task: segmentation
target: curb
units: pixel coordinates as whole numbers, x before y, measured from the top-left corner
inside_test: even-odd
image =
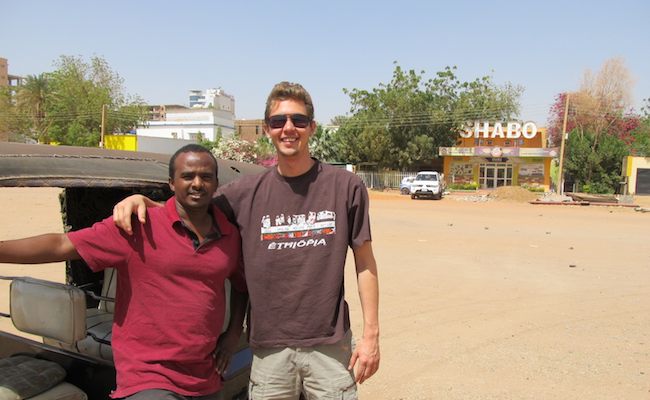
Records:
[[[531,201],[530,204],[545,205],[562,205],[585,206],[604,206],[625,207],[629,207],[638,208],[639,206],[635,204],[625,204],[606,202],[599,203],[597,202],[590,202],[586,201],[576,202],[564,202],[542,201]]]

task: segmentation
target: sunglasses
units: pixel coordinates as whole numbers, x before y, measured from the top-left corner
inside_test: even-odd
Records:
[[[311,122],[311,118],[305,115],[301,114],[282,114],[269,117],[267,122],[270,128],[275,129],[283,128],[290,117],[293,125],[297,128],[306,128]]]

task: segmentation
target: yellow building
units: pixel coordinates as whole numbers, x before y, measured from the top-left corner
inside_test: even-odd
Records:
[[[123,134],[113,134],[104,136],[104,147],[107,149],[120,150],[137,151],[138,149],[137,136],[132,134],[127,135]]]
[[[629,156],[624,158],[622,168],[624,181],[623,194],[642,195],[650,195],[650,157],[637,157]]]
[[[522,123],[514,122],[502,123],[476,122],[474,125],[459,133],[456,147],[440,147],[439,155],[443,157],[443,170],[447,184],[458,184],[477,183],[479,188],[488,189],[503,186],[524,186],[549,190],[551,182],[551,160],[559,155],[558,148],[547,148],[546,128],[537,128],[533,122]]]

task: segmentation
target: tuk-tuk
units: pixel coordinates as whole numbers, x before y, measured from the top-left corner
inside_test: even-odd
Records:
[[[111,345],[111,332],[117,272],[111,268],[99,273],[93,273],[82,260],[67,262],[65,284],[27,277],[0,277],[10,281],[10,311],[0,310],[0,316],[10,318],[17,330],[43,338],[41,342],[0,330],[0,398],[7,393],[30,399],[106,399],[115,387],[115,373]],[[168,164],[170,155],[78,147],[0,143],[0,189],[8,187],[61,187],[60,202],[61,220],[65,231],[82,229],[111,215],[114,204],[132,193],[142,193],[155,200],[164,201],[173,194],[168,185]],[[244,332],[230,366],[223,376],[224,388],[221,394],[223,399],[247,399],[247,388],[252,357]],[[220,185],[226,184],[244,174],[258,173],[263,167],[226,160],[218,160]],[[230,284],[226,282],[227,294]]]

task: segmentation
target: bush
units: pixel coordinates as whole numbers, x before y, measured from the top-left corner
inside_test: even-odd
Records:
[[[453,183],[448,185],[449,190],[477,190],[478,188],[478,183],[474,182],[470,182],[472,183]]]
[[[531,192],[536,193],[541,193],[545,192],[545,191],[544,187],[538,186],[533,186],[525,184],[523,185],[521,185],[521,187]]]
[[[582,185],[582,192],[592,194],[614,194],[615,192],[611,187],[607,185],[600,182],[593,182],[586,184]]]

